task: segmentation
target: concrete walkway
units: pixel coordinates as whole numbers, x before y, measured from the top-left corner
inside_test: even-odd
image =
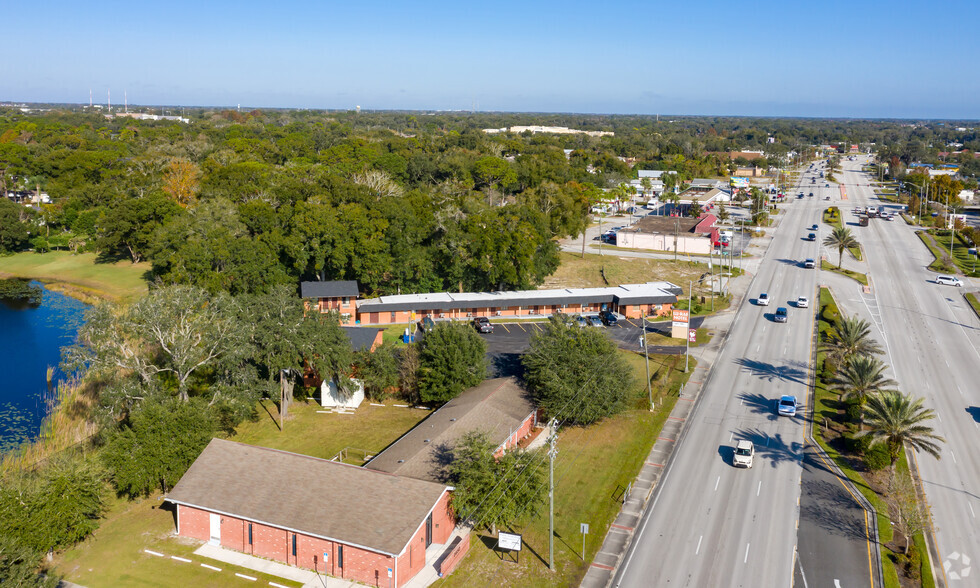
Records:
[[[303,584],[304,588],[345,588],[357,586],[362,586],[362,584],[325,575],[319,575],[314,572],[234,551],[206,543],[194,551],[194,555],[252,570]]]

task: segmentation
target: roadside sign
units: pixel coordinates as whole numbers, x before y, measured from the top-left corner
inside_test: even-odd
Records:
[[[387,568],[387,577],[390,578],[392,577],[393,573],[393,572],[392,568]]]
[[[514,551],[521,551],[522,543],[522,536],[518,534],[513,534],[502,532],[498,533],[498,544],[499,548]]]
[[[672,317],[671,338],[683,338],[688,327],[689,323],[689,310],[684,310],[672,309]]]
[[[692,343],[696,342],[696,329],[689,329],[688,340],[688,341]]]
[[[583,534],[588,534],[589,532],[589,524],[585,523],[581,523],[580,526],[580,532]]]

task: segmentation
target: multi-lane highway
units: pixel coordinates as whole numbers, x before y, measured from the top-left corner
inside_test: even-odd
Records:
[[[943,445],[941,461],[920,453],[916,457],[935,524],[935,533],[940,553],[937,576],[949,586],[980,586],[980,456],[977,449],[980,438],[980,321],[963,299],[961,289],[934,283],[935,274],[926,268],[934,259],[915,235],[915,230],[897,218],[890,222],[873,218],[868,227],[854,227],[853,231],[865,249],[874,286],[874,296],[862,296],[853,291],[842,293],[841,302],[845,312],[863,315],[875,324],[880,338],[887,346],[887,358],[902,391],[926,398],[925,405],[936,410],[937,419],[930,424],[948,441]],[[868,177],[859,171],[860,161],[844,163],[843,181],[854,205],[880,205],[868,184]],[[852,214],[850,219],[845,207],[845,220],[857,221]]]
[[[803,240],[812,224],[819,224],[825,196],[837,197],[837,188],[807,182],[799,189],[816,194],[781,206],[778,227],[730,331],[728,340],[711,372],[684,439],[676,451],[613,583],[617,586],[789,586],[792,581],[795,554],[804,430],[802,417],[777,417],[773,404],[782,394],[793,394],[807,405],[814,307],[796,308],[793,302],[801,295],[816,299],[817,270],[802,267],[804,258],[818,258],[819,243]],[[732,467],[733,444],[737,439],[750,439],[756,445],[755,466],[750,470]],[[772,318],[778,306],[789,310],[788,323],[775,323]],[[755,305],[756,296],[764,291],[772,298],[769,306]]]

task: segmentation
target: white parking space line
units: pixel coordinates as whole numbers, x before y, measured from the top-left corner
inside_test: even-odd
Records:
[[[702,534],[699,538],[697,546],[695,555],[698,555],[699,553],[703,538],[703,536]]]

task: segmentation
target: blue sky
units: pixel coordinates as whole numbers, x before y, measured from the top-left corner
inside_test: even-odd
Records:
[[[102,104],[111,88],[113,103],[122,103],[124,90],[133,104],[216,105],[345,109],[445,109],[606,113],[945,118],[980,119],[980,45],[974,41],[980,3],[962,0],[931,3],[856,1],[659,2],[499,1],[493,2],[235,2],[74,2],[40,0],[8,3],[1,13],[7,35],[0,57],[0,101],[88,102],[89,88]]]

